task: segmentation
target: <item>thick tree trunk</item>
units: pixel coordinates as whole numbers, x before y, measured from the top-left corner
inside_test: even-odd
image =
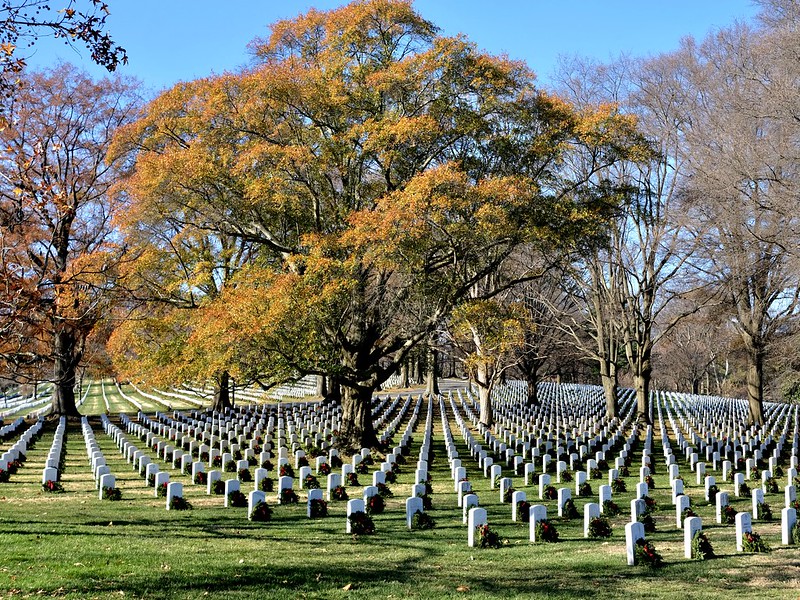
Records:
[[[315,395],[324,398],[327,394],[327,381],[325,375],[316,375],[316,391]]]
[[[426,391],[426,394],[432,396],[436,396],[440,394],[438,383],[438,354],[435,349],[429,346],[427,353]]]
[[[367,387],[356,387],[342,386],[342,409],[341,428],[339,434],[339,446],[343,449],[349,451],[357,451],[363,448],[376,447],[378,442],[372,420],[371,401],[374,389]]]
[[[748,349],[748,361],[747,384],[749,415],[749,424],[762,425],[765,423],[763,411],[763,365],[764,353],[759,349]]]
[[[653,423],[650,414],[650,392],[651,370],[648,368],[644,368],[639,375],[634,375],[634,386],[636,391],[638,420],[642,423],[649,425]]]
[[[336,379],[331,377],[332,378],[328,378],[328,392],[325,398],[326,401],[338,404],[341,403],[342,396],[341,393],[341,385]]]
[[[606,416],[610,419],[618,417],[618,395],[617,382],[616,365],[608,361],[599,361],[601,379],[604,390],[604,394],[606,402]]]
[[[487,387],[480,385],[478,387],[480,410],[480,423],[490,428],[493,424],[493,410],[491,400],[491,390]]]
[[[697,396],[700,392],[700,386],[701,382],[699,378],[698,379],[697,377],[692,379],[692,394]]]
[[[214,380],[215,385],[212,409],[216,411],[222,411],[233,406],[230,395],[230,377],[228,371],[223,371]]]
[[[528,406],[535,406],[539,404],[538,397],[538,369],[530,369],[526,374],[526,380],[527,388],[526,401]]]
[[[404,362],[401,366],[400,371],[400,377],[399,388],[410,388],[409,371],[408,363]]]
[[[51,415],[55,417],[65,416],[80,417],[76,404],[74,388],[76,381],[76,368],[80,360],[80,353],[77,352],[75,335],[73,331],[66,329],[56,331],[54,338],[54,392],[51,407]]]

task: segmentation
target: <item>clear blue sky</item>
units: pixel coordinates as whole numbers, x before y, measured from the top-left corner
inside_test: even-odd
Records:
[[[447,36],[462,33],[484,50],[494,54],[507,53],[511,58],[525,60],[544,84],[556,66],[558,55],[580,55],[604,61],[623,53],[644,56],[676,49],[681,38],[689,34],[701,40],[711,30],[732,24],[735,20],[750,21],[759,9],[749,0],[415,0],[415,7],[422,16],[438,25]],[[257,36],[266,37],[269,23],[305,12],[311,7],[326,10],[347,3],[340,0],[107,0],[111,11],[107,27],[117,43],[127,49],[131,62],[120,71],[138,77],[147,89],[155,91],[181,81],[237,69],[248,62],[247,43]],[[52,64],[57,57],[86,66],[92,73],[101,74],[102,70],[91,67],[87,51],[76,52],[52,40],[40,40],[30,65],[38,68]]]

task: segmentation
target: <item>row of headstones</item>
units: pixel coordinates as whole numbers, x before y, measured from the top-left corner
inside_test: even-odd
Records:
[[[555,457],[549,453],[553,450],[553,442],[539,438],[536,441],[536,447],[529,448],[529,441],[522,444],[523,460],[527,459],[529,449],[532,459],[541,458],[543,464],[542,469],[545,473],[552,462],[558,463],[569,454],[570,466],[574,469],[575,464],[582,460],[600,444],[602,444],[602,454],[598,452],[594,459],[595,463],[605,459],[605,453],[620,442],[623,434],[621,429],[629,426],[633,414],[631,409],[609,441],[610,428],[606,428],[591,439],[588,433],[581,433],[583,437],[578,439],[578,452],[573,452],[575,443],[568,439],[564,439],[565,446],[555,445]],[[492,449],[503,457],[511,467],[514,448],[508,448],[505,444],[496,439],[482,427],[469,406],[462,403],[462,407],[468,416],[472,413],[472,425],[482,431],[485,439]],[[457,417],[457,421],[462,431],[469,428],[460,415],[457,407],[451,402]],[[517,446],[518,442],[506,431],[504,433],[506,441]],[[514,466],[515,472],[519,467],[522,460],[516,460]],[[557,469],[558,475],[566,468],[558,464]],[[628,446],[621,454],[622,459],[629,452]],[[633,440],[632,436],[625,445],[630,446]],[[586,466],[589,471],[597,464]]]
[[[740,425],[736,431],[727,430],[724,436],[724,447],[721,440],[722,432],[718,429],[712,433],[699,414],[695,414],[692,408],[682,400],[680,408],[680,420],[683,427],[689,434],[694,445],[699,447],[700,452],[706,449],[707,461],[709,452],[723,452],[725,458],[730,458],[730,451],[736,449],[738,444],[741,450],[738,456],[745,456],[749,453],[755,456],[757,452],[763,454],[774,441],[773,437],[776,433],[781,423],[783,423],[782,433],[777,443],[778,456],[787,438],[792,412],[795,412],[795,422],[797,412],[789,409],[787,404],[782,409],[776,405],[767,410],[768,416],[766,425],[760,428],[755,426],[745,429]],[[664,407],[682,450],[688,446],[667,404]],[[704,436],[698,435],[694,428],[699,429]],[[708,419],[708,413],[714,413],[710,409],[703,417]],[[713,445],[713,450],[707,451],[708,445]],[[761,435],[765,435],[763,443]],[[769,429],[769,434],[764,434]]]
[[[0,471],[7,471],[9,463],[18,460],[24,459],[27,453],[28,447],[34,437],[40,433],[44,422],[40,416],[37,421],[27,429],[13,445],[5,452],[0,457]]]
[[[113,475],[104,455],[100,448],[93,431],[86,416],[81,418],[81,426],[88,460],[89,460],[93,477],[95,484],[95,488],[99,490],[98,494],[101,501],[108,492],[116,489],[116,477]],[[107,416],[104,415],[100,418],[107,420]]]
[[[757,461],[762,459],[761,452],[763,448],[753,449],[754,456],[745,460],[746,474],[733,472],[733,463],[729,460],[721,460],[720,446],[708,445],[705,447],[707,459],[711,459],[714,470],[718,470],[721,462],[722,472],[722,478],[725,482],[732,477],[736,496],[739,496],[745,482],[745,477],[749,480],[752,474],[757,467]],[[697,453],[685,441],[682,445],[685,449],[685,453],[691,470],[697,473],[698,485],[705,474],[705,463],[700,461]],[[765,494],[773,472],[777,468],[781,450],[782,439],[768,460],[769,468],[761,472],[762,489]],[[664,452],[670,471],[670,481],[677,477],[677,467],[668,439],[664,437]],[[797,474],[797,456],[793,455],[788,472],[788,485],[792,484]],[[716,483],[713,477],[706,481],[706,490]],[[735,452],[733,457],[736,462],[743,456],[740,452]],[[727,444],[724,449],[725,455],[730,451],[731,447]]]
[[[216,449],[210,448],[206,445],[202,444],[198,447],[201,455],[204,451],[209,453],[209,467],[213,465],[214,460],[217,456],[221,456],[221,462],[224,467],[232,458],[232,453],[224,453],[221,455]],[[401,411],[381,437],[386,440],[393,435],[396,428],[409,410],[411,397],[408,398]],[[330,449],[327,457],[317,457],[317,471],[319,471],[321,464],[332,461],[334,456],[338,455],[337,449]],[[279,466],[288,463],[288,449],[281,447],[278,454]],[[295,469],[300,468],[299,464],[301,459],[305,457],[305,451],[296,449],[295,454]],[[260,465],[272,458],[271,452],[262,451],[259,457]],[[253,457],[252,447],[255,441],[251,440],[251,448],[245,451],[245,458],[249,458]],[[353,468],[357,465],[362,457],[354,458]],[[413,416],[409,427],[413,428],[413,422],[414,418]],[[421,402],[421,398],[419,398],[416,405],[418,407]],[[234,451],[239,447],[235,446],[230,449]],[[186,464],[182,464],[182,469],[186,469]],[[190,453],[191,453],[193,441],[190,445]],[[343,476],[347,476],[347,472],[343,472]],[[168,451],[173,451],[172,447]]]
[[[42,474],[42,484],[51,481],[55,482],[60,481],[60,473],[59,471],[63,450],[64,437],[66,428],[66,421],[65,417],[61,417],[54,433],[53,441],[51,444]]]
[[[19,417],[10,423],[1,427],[0,428],[0,439],[1,439],[14,434],[19,427],[24,423],[24,418]]]
[[[379,493],[378,484],[386,484],[385,473],[391,469],[397,457],[412,440],[412,436],[422,399],[420,398],[403,435],[400,446],[396,447],[393,452],[387,455],[387,459],[381,466],[381,470],[373,472],[373,485],[364,487],[362,500],[355,499],[348,502],[348,516],[353,512],[351,508],[361,501],[361,511],[371,497]],[[341,485],[342,478],[353,471],[354,467],[370,455],[370,450],[365,448],[358,454],[353,456],[353,462],[343,465],[343,474],[331,473],[327,475],[327,498],[330,502],[333,489]],[[254,489],[248,495],[248,514],[251,519],[255,505],[266,500],[266,493],[260,490],[261,482],[270,475],[267,469],[257,468],[254,475]],[[234,492],[242,490],[239,479],[227,479],[225,483],[224,493],[225,497],[225,507],[229,506],[230,495]],[[284,489],[293,489],[294,481],[293,477],[283,476],[278,479],[276,498],[281,503]],[[221,479],[223,473],[213,469],[207,475],[207,494],[213,493],[215,482]],[[307,514],[310,519],[312,501],[323,498],[321,489],[308,489]],[[422,500],[414,495],[414,499],[410,498],[406,509],[421,507]],[[192,477],[203,470],[203,463],[195,462],[192,466]],[[304,481],[306,475],[312,474],[309,466],[300,467],[300,480]],[[414,492],[420,492],[415,485]],[[317,463],[318,470],[321,463]]]
[[[128,443],[122,431],[108,422],[105,430],[119,446],[128,461],[134,463],[134,468],[138,467],[140,473],[147,481],[152,476],[155,481],[155,495],[161,485],[168,484],[168,488],[172,488],[168,473],[159,471],[159,466],[151,462],[148,456]],[[366,499],[377,493],[377,483],[385,483],[385,473],[391,469],[396,457],[410,441],[418,409],[407,427],[400,446],[387,456],[387,461],[381,465],[381,471],[373,472],[373,485],[364,490]],[[186,470],[187,465],[191,465],[191,475],[193,482],[199,472],[204,472],[204,464],[198,461],[191,462],[191,454],[180,455],[181,470]],[[363,449],[361,454],[353,456],[353,464],[343,465],[343,477],[353,471],[354,467],[371,453],[369,449]],[[208,473],[207,482],[207,492],[211,493],[215,482],[223,477],[220,471],[213,470]],[[293,487],[293,477],[280,477],[278,487],[278,500],[284,489]],[[239,490],[239,479],[226,480],[225,496],[227,505],[229,493]],[[255,471],[255,491],[259,491],[261,481],[269,475],[267,469],[259,468]],[[329,474],[328,479],[328,496],[330,500],[331,490],[341,484],[341,479],[338,474]],[[299,468],[301,481],[312,472],[309,466]],[[237,462],[237,470],[247,469],[249,464],[246,459]],[[305,454],[301,452],[296,456],[296,460]],[[278,460],[288,462],[288,458],[283,457]],[[322,465],[318,460],[317,469]],[[173,492],[170,498],[178,493]]]
[[[165,509],[171,510],[174,498],[183,498],[183,483],[170,481],[168,473],[159,471],[157,465],[150,463],[148,458],[128,440],[123,431],[109,420],[104,414],[102,420],[105,433],[112,438],[128,462],[133,462],[135,470],[137,466],[141,475],[144,466],[144,477],[147,482],[151,473],[155,480],[153,495],[157,498],[159,487],[166,485],[166,492]],[[104,487],[114,487],[115,481],[110,478],[114,476],[109,473],[100,475],[99,480],[101,499]],[[120,415],[123,421],[128,418],[124,415]],[[98,470],[104,469],[101,465]]]
[[[404,405],[399,415],[394,420],[388,429],[383,433],[381,437],[383,440],[387,439],[393,435],[397,426],[404,416],[411,402],[411,397],[409,396]],[[210,454],[215,455],[209,457],[209,467],[213,462],[214,456],[219,456],[220,456],[220,452],[227,448],[227,443],[221,443],[220,451],[214,452],[214,449],[201,447],[200,452],[202,453],[203,449]],[[169,431],[172,437],[177,437],[176,429],[170,427]],[[269,460],[271,456],[262,454],[261,459],[262,465],[265,460]],[[267,441],[264,446],[268,445],[271,440],[270,435],[267,433]],[[204,434],[204,439],[207,439],[211,441],[218,441],[213,439],[213,437],[210,438]],[[293,445],[299,445],[296,438],[293,438]],[[251,450],[255,444],[255,443],[252,439],[250,444]],[[186,435],[181,440],[182,443],[187,442]],[[231,450],[234,451],[239,448],[231,446]],[[240,434],[238,441],[244,441]],[[191,446],[195,443],[190,441],[190,451],[192,450]],[[304,454],[300,454],[296,456],[304,456]],[[260,433],[257,428],[257,433]]]
[[[545,401],[538,406],[531,407],[520,397],[503,400],[503,388],[500,388],[493,399],[496,415],[495,422],[504,427],[513,429],[517,432],[535,430],[552,434],[554,429],[557,438],[571,430],[576,438],[578,429],[586,430],[593,429],[597,432],[607,427],[611,427],[614,421],[607,418],[605,408],[604,391],[598,386],[582,386],[579,393],[572,393],[569,384],[554,386],[558,391],[556,395],[557,401],[549,404]],[[635,399],[632,390],[621,389],[619,398],[620,414],[632,416]],[[469,393],[470,405],[477,411],[478,405]],[[575,413],[583,415],[579,421],[575,417]],[[541,384],[538,389],[542,389],[545,384]]]
[[[451,402],[451,407],[461,431],[464,441],[477,461],[479,468],[483,469],[484,476],[490,479],[491,487],[495,489],[495,482],[500,481],[501,485],[501,495],[504,491],[502,483],[502,466],[494,463],[493,458],[476,443],[469,428],[461,417],[456,403]],[[596,467],[601,460],[605,460],[605,451],[596,453],[595,458],[587,460],[587,471],[576,471],[575,478],[576,493],[589,477],[592,469]],[[618,477],[618,469],[624,466],[634,441],[632,436],[626,442],[615,462],[615,469],[610,469],[609,476],[610,482]],[[551,461],[549,455],[545,454],[542,458],[542,468],[543,474],[539,476],[540,482],[540,491],[550,484],[551,478],[546,472]],[[452,477],[457,483],[466,476],[466,472],[458,470],[464,468],[458,458],[451,456]],[[535,463],[528,463],[523,466],[526,485],[530,485],[531,481],[535,474]],[[566,470],[566,463],[558,460],[556,472],[558,482],[561,482],[562,475]],[[508,463],[513,465],[514,473],[518,472],[521,462],[514,459]],[[576,456],[571,456],[573,462]]]
[[[710,400],[700,397],[690,397],[673,394],[675,409],[682,421],[693,424],[705,435],[713,431],[714,437],[739,438],[754,434],[756,427],[751,425],[749,429],[745,426],[747,414],[746,403],[741,400],[715,398]],[[775,435],[783,422],[783,432],[787,433],[793,417],[796,425],[797,407],[786,404],[766,402],[764,406],[765,412],[765,425],[760,429],[764,431],[769,430],[771,435]]]

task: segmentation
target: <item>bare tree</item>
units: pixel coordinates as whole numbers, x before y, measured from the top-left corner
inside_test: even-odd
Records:
[[[785,59],[786,29],[758,31],[739,25],[708,38],[701,46],[687,45],[685,51],[691,68],[692,124],[686,135],[691,168],[685,187],[693,202],[691,214],[698,224],[697,237],[701,241],[706,275],[728,302],[734,323],[747,356],[747,391],[750,423],[763,424],[764,363],[773,342],[796,327],[799,289],[797,251],[799,224],[797,209],[798,177],[796,99],[797,62],[790,65]]]

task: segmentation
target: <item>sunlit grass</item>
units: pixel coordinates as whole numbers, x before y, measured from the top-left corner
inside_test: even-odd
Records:
[[[0,488],[0,597],[53,596],[72,598],[429,598],[433,597],[608,598],[728,598],[733,597],[796,598],[800,592],[800,551],[780,547],[779,522],[753,524],[775,549],[768,555],[736,555],[733,526],[716,526],[713,508],[702,501],[703,491],[682,463],[688,491],[720,558],[703,563],[683,559],[683,533],[677,529],[663,462],[657,465],[655,497],[662,509],[656,514],[658,532],[650,536],[668,564],[661,570],[625,566],[624,529],[638,476],[625,478],[629,492],[614,498],[625,512],[612,520],[615,530],[609,541],[583,540],[582,520],[562,521],[556,517],[556,502],[544,502],[561,535],[562,543],[530,545],[527,525],[511,522],[511,506],[503,503],[462,446],[458,450],[491,524],[507,543],[498,550],[468,549],[441,436],[437,434],[432,465],[435,530],[411,532],[405,527],[404,502],[411,488],[418,443],[414,444],[384,514],[375,517],[377,534],[358,538],[345,534],[345,503],[330,503],[331,516],[321,520],[306,519],[304,491],[299,506],[278,506],[273,495],[274,521],[263,524],[248,522],[245,509],[224,509],[222,496],[206,496],[205,490],[162,461],[173,481],[182,481],[194,511],[168,511],[95,422],[94,431],[124,497],[119,503],[98,500],[79,427],[70,425],[66,469],[62,478],[65,494],[47,495],[40,490],[41,469],[52,439],[52,425],[29,453],[25,466]],[[523,487],[524,479],[517,475],[514,488],[525,491],[532,503],[538,503],[538,487]],[[784,500],[781,494],[766,497],[777,514]],[[749,500],[731,498],[736,510],[750,510]],[[597,498],[575,498],[580,512],[584,504]],[[593,492],[608,479],[591,480]],[[362,488],[348,488],[351,497],[359,496]],[[367,483],[371,476],[361,475],[361,484]]]

